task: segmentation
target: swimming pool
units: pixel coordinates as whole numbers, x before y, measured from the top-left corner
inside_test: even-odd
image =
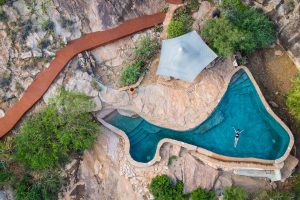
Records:
[[[290,143],[290,136],[285,128],[267,111],[247,73],[242,68],[233,76],[226,92],[218,105],[214,111],[203,123],[192,129],[185,131],[177,131],[157,126],[152,124],[140,117],[132,118],[117,114],[116,112],[104,119],[110,124],[124,131],[128,137],[130,144],[130,154],[133,159],[138,162],[146,163],[154,158],[158,144],[162,139],[167,138],[187,143],[221,155],[238,158],[255,158],[267,160],[275,160],[281,157],[285,154]],[[242,129],[236,149],[234,146],[235,133],[232,127]]]

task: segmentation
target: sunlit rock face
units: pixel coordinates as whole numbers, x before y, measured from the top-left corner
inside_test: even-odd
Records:
[[[91,0],[87,1],[77,0],[53,0],[60,8],[63,12],[67,12],[71,15],[75,15],[79,17],[81,21],[83,28],[83,32],[87,32],[103,30],[110,28],[115,26],[121,22],[128,19],[147,14],[153,14],[160,11],[166,1],[162,0],[121,0],[123,1],[115,0]]]

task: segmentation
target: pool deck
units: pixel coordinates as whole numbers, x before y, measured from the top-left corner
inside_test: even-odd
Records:
[[[275,160],[270,160],[254,158],[241,158],[226,156],[212,152],[203,148],[175,140],[166,138],[161,140],[158,144],[154,158],[150,161],[146,163],[137,162],[131,157],[130,152],[130,142],[125,132],[119,129],[108,123],[100,117],[98,119],[104,126],[123,138],[125,142],[125,153],[128,158],[129,162],[133,165],[139,167],[147,167],[152,165],[161,160],[160,153],[160,149],[164,143],[169,143],[181,146],[191,151],[193,151],[205,156],[207,156],[206,162],[211,162],[212,165],[217,165],[224,166],[225,162],[228,168],[235,168],[240,164],[240,168],[249,169],[275,170],[283,168],[283,162],[287,159],[294,144],[294,139],[293,135],[291,131],[273,111],[265,99],[260,89],[250,71],[245,66],[239,66],[229,75],[229,79],[238,71],[242,69],[246,72],[254,86],[268,113],[285,129],[289,136],[290,141],[286,151],[283,156]],[[108,112],[106,116],[110,114]]]

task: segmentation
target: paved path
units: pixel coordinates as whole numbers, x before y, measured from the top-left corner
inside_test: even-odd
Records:
[[[10,131],[27,111],[41,98],[61,71],[62,71],[69,61],[78,54],[84,51],[92,49],[130,35],[134,33],[154,26],[163,22],[165,17],[165,13],[159,13],[152,15],[147,15],[126,21],[117,27],[109,30],[97,32],[90,33],[78,39],[74,40],[70,42],[63,48],[58,51],[55,58],[51,63],[49,67],[40,72],[36,78],[24,93],[20,100],[6,112],[6,115],[2,118],[0,118],[0,138]],[[177,0],[167,0],[173,3],[180,2]]]

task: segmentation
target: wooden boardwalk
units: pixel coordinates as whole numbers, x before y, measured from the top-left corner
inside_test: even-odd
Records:
[[[78,54],[84,51],[93,49],[100,46],[107,44],[124,37],[128,36],[132,34],[149,28],[162,23],[164,21],[165,15],[164,13],[158,13],[153,15],[147,15],[126,21],[120,25],[114,28],[104,31],[90,33],[70,42],[63,48],[58,51],[54,60],[50,64],[50,66],[39,73],[36,78],[27,89],[24,93],[20,100],[7,111],[4,117],[0,118],[0,138],[2,137],[12,129],[26,112],[41,98],[51,85],[55,79],[64,68],[70,60]],[[168,0],[168,2],[173,3],[180,1]]]

